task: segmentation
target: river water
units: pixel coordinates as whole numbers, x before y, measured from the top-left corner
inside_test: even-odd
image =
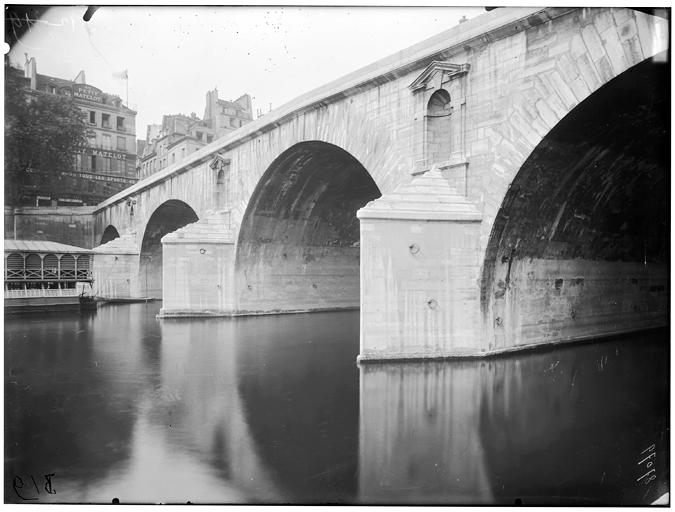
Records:
[[[156,320],[159,304],[106,305],[86,315],[76,312],[9,317],[5,318],[5,502],[133,503],[403,503],[646,504],[669,491],[669,333],[662,331],[487,360],[358,365],[358,311],[226,319]]]

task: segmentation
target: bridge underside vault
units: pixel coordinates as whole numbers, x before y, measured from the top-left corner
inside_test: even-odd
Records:
[[[100,241],[99,245],[102,245],[120,237],[119,233],[115,227],[109,224],[105,229]]]
[[[668,114],[669,110],[669,65],[648,60],[627,71],[601,88],[564,118],[537,147],[519,171],[504,200],[491,233],[482,274],[481,307],[490,340],[487,351],[548,340],[571,339],[648,327],[667,322],[670,198]]]
[[[354,307],[359,306],[359,224],[355,212],[369,201],[380,196],[380,191],[364,167],[346,151],[324,142],[304,142],[296,145],[280,156],[268,169],[253,195],[241,226],[235,265],[238,313],[315,310]]]
[[[162,277],[163,254],[161,240],[166,235],[190,223],[196,222],[198,218],[193,209],[184,202],[177,200],[169,200],[156,209],[148,221],[142,241],[139,265],[139,279],[141,296],[161,299],[163,286]]]

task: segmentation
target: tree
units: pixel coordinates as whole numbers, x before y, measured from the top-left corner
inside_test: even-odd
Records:
[[[35,92],[26,89],[23,79],[5,67],[6,76],[5,97],[5,205],[33,204],[35,192],[53,197],[59,188],[60,172],[73,170],[76,156],[87,144],[87,129],[85,123],[85,113],[67,96]]]

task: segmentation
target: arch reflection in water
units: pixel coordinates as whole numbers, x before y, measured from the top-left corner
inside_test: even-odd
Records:
[[[649,504],[668,491],[669,471],[668,421],[668,347],[667,332],[655,336],[612,341],[483,361],[373,364],[361,366],[361,394],[359,476],[360,501],[396,503],[607,504]],[[641,461],[652,452],[656,479],[638,479],[648,471]]]
[[[149,345],[154,345],[152,364],[156,365],[152,385],[146,386],[137,400],[138,414],[132,435],[130,460],[118,473],[119,478],[111,482],[110,492],[126,502],[209,502],[230,503],[279,501],[283,498],[260,461],[244,415],[237,385],[236,366],[236,335],[233,322],[225,320],[212,321],[203,320],[177,320],[159,324],[160,336],[146,340]]]

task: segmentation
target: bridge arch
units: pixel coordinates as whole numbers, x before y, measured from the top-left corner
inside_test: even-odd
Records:
[[[105,229],[102,235],[98,245],[101,245],[109,242],[115,239],[121,237],[116,227],[112,225],[108,225]]]
[[[669,66],[658,56],[631,67],[598,89],[573,109],[544,137],[521,166],[502,200],[487,243],[481,277],[481,308],[492,349],[507,348],[515,339],[521,345],[548,337],[567,338],[593,334],[595,324],[613,325],[617,331],[638,328],[651,319],[667,313],[667,267],[669,256],[669,163],[668,158]]]
[[[359,224],[355,211],[382,194],[365,167],[349,153],[336,145],[319,141],[296,143],[276,158],[261,177],[250,199],[240,227],[235,260],[235,276],[238,292],[237,303],[240,312],[272,312],[281,310],[292,311],[359,307]]]
[[[153,212],[146,223],[141,244],[139,267],[139,278],[141,297],[162,298],[162,248],[161,239],[166,235],[188,224],[198,221],[199,219],[193,208],[186,203],[176,199],[171,199],[158,206]]]

